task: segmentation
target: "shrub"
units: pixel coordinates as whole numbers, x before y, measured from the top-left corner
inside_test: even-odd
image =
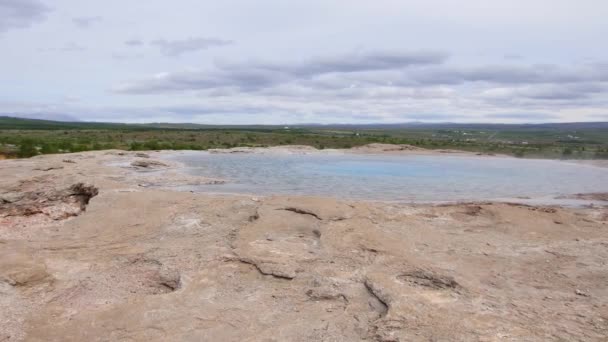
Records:
[[[21,141],[17,155],[22,158],[28,158],[33,156],[38,155],[38,151],[33,140],[26,139]]]

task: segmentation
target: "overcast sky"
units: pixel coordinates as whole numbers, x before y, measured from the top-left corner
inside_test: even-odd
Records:
[[[114,0],[0,0],[0,115],[25,116],[42,118],[132,122],[191,122],[224,124],[353,123],[422,121],[435,122],[527,122],[608,121],[608,1],[604,0],[305,0],[221,0],[156,0],[136,1]]]

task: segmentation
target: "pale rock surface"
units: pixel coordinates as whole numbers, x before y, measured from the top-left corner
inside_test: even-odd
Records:
[[[566,209],[498,203],[468,203],[433,206],[359,202],[321,198],[287,197],[213,196],[172,190],[159,184],[188,184],[194,182],[178,172],[179,167],[161,159],[168,152],[150,152],[150,160],[160,160],[169,166],[154,171],[134,169],[128,165],[139,157],[128,151],[73,153],[63,167],[44,170],[66,158],[62,155],[0,161],[0,305],[0,341],[550,341],[605,341],[608,334],[608,212],[606,208]],[[68,201],[70,188],[80,182],[98,191],[86,201]],[[43,211],[28,214],[10,209],[25,199],[27,205],[56,208],[57,216]]]

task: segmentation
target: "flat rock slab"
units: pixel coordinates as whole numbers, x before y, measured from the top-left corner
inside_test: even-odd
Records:
[[[123,150],[50,156],[0,163],[0,340],[31,341],[318,341],[604,341],[608,331],[608,265],[608,210],[601,207],[574,209],[484,202],[443,205],[412,205],[302,197],[211,196],[139,184],[197,184],[200,180],[179,172],[179,166],[162,160],[163,153],[147,152],[149,159]],[[65,158],[76,161],[60,169],[41,171],[33,168],[61,164]],[[66,213],[68,208],[78,209],[77,215],[52,217],[51,210]],[[166,163],[133,168],[128,165],[141,161]]]

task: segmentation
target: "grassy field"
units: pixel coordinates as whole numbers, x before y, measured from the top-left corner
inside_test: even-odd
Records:
[[[214,126],[190,124],[125,124],[101,123],[61,122],[0,117],[0,156],[9,158],[34,156],[39,154],[60,153],[110,149],[139,150],[200,150],[248,146],[307,145],[321,149],[328,148],[347,148],[373,143],[408,144],[431,149],[454,149],[485,153],[510,154],[518,157],[537,158],[594,159],[608,159],[608,123],[589,123],[522,125],[450,124],[368,125],[309,125],[289,127],[279,126]]]

